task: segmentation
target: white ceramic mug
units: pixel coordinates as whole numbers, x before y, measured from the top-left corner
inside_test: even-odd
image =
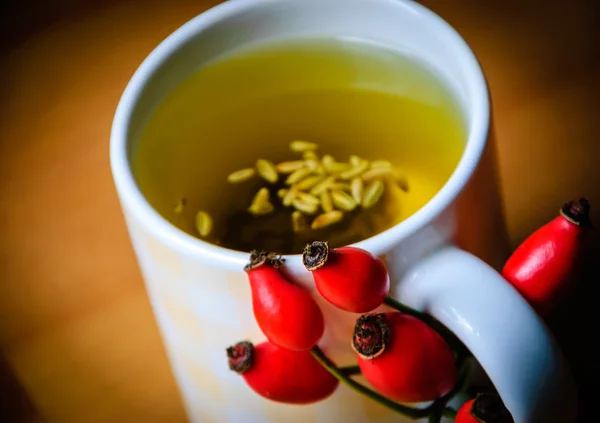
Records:
[[[404,419],[344,387],[322,403],[303,407],[278,404],[262,399],[245,386],[243,379],[228,370],[224,348],[245,338],[257,342],[264,339],[253,319],[248,282],[242,270],[248,259],[248,253],[228,250],[193,238],[165,221],[147,202],[136,185],[130,164],[131,151],[145,122],[163,97],[206,61],[246,44],[280,38],[303,36],[351,36],[383,43],[423,59],[447,78],[467,119],[468,137],[463,156],[447,183],[423,208],[398,225],[356,245],[386,259],[392,278],[392,294],[411,307],[430,313],[447,326],[469,347],[496,387],[517,423],[568,423],[574,421],[576,397],[573,382],[561,354],[543,323],[511,286],[495,270],[506,257],[505,235],[495,174],[493,146],[490,140],[490,108],[486,83],[478,62],[465,42],[446,22],[419,4],[405,0],[234,0],[220,5],[196,17],[167,38],[141,65],[126,89],[117,110],[111,136],[111,159],[112,171],[134,247],[166,348],[191,422],[324,422],[369,423],[400,422]],[[356,316],[341,312],[320,300],[328,325],[321,344],[338,364],[351,364],[353,356],[348,344]],[[311,277],[302,267],[299,256],[290,256],[286,267],[297,281],[315,293]]]

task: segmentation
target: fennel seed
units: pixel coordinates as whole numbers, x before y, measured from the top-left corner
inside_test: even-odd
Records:
[[[274,209],[274,207],[270,200],[270,193],[267,188],[263,187],[257,193],[254,197],[251,206],[247,209],[250,213],[257,216],[271,213]]]
[[[319,167],[319,161],[315,159],[306,159],[304,162],[304,166],[312,170],[313,171],[317,171]]]
[[[272,203],[268,202],[266,203],[253,203],[248,209],[249,212],[255,216],[260,216],[272,213],[274,211],[274,207]]]
[[[184,197],[182,197],[175,206],[173,210],[175,214],[180,214],[184,211],[185,207],[187,204],[187,199]]]
[[[345,182],[336,182],[332,184],[331,183],[330,189],[333,190],[345,191],[350,192],[351,189],[350,184],[349,184]]]
[[[369,162],[365,160],[350,169],[343,172],[339,175],[341,179],[349,180],[361,175],[361,174],[367,170],[369,166]]]
[[[318,158],[317,154],[313,151],[305,151],[303,154],[303,159],[306,161],[317,161],[318,159]]]
[[[276,183],[278,179],[278,173],[276,168],[274,164],[267,160],[263,159],[259,159],[256,163],[256,167],[257,171],[262,178],[268,182],[272,184]]]
[[[354,167],[356,167],[363,163],[364,161],[363,159],[356,155],[351,155],[349,159],[350,164]]]
[[[369,184],[365,189],[363,196],[362,207],[365,208],[369,208],[375,205],[380,199],[383,193],[384,189],[384,183],[380,180],[375,180]]]
[[[302,201],[297,198],[293,200],[292,205],[295,209],[309,215],[316,213],[318,206],[314,204]]]
[[[228,174],[227,181],[230,183],[240,183],[248,180],[252,178],[255,174],[255,169],[253,168],[245,168],[247,169],[242,169],[234,172],[229,175]]]
[[[303,167],[291,173],[286,180],[286,184],[288,185],[292,185],[298,182],[308,176],[312,174],[312,170],[307,168]]]
[[[315,143],[299,140],[295,140],[290,143],[290,149],[294,152],[303,153],[307,151],[313,151],[317,149],[319,146]]]
[[[292,205],[293,200],[295,200],[299,191],[296,187],[292,186],[287,192],[283,198],[282,199],[282,204],[286,207],[288,207]]]
[[[317,207],[321,203],[320,199],[310,194],[303,192],[298,192],[297,197],[300,201],[316,205]]]
[[[374,160],[376,161],[372,161],[370,165],[371,169],[388,168],[392,168],[392,163],[386,160]]]
[[[350,188],[352,196],[354,200],[357,204],[361,204],[363,195],[363,181],[361,178],[357,177],[352,180],[352,181],[350,185]]]
[[[381,167],[383,168],[374,168],[363,173],[361,178],[365,181],[371,181],[375,179],[389,178],[393,178],[396,176],[396,172],[391,168],[387,168]]]
[[[338,210],[334,210],[320,215],[314,219],[311,225],[311,229],[315,230],[317,229],[321,229],[339,222],[343,219],[343,213]]]
[[[343,191],[335,190],[331,192],[331,196],[334,204],[336,208],[346,211],[352,211],[356,208],[357,204],[351,196],[347,193]]]
[[[396,175],[396,183],[399,188],[405,192],[409,192],[409,186],[408,181],[405,176],[397,174]]]
[[[336,178],[332,176],[331,176],[316,185],[310,190],[310,194],[315,195],[319,195],[324,192],[333,184],[334,184]]]
[[[198,211],[196,215],[195,221],[196,229],[198,233],[201,237],[205,237],[209,235],[213,227],[213,223],[212,219],[208,213],[204,211]]]
[[[275,165],[276,169],[279,173],[286,174],[292,173],[293,172],[305,166],[305,162],[302,160],[298,160],[294,161],[286,161],[279,163]]]
[[[300,190],[309,190],[318,184],[322,181],[323,181],[324,177],[322,176],[316,175],[318,176],[310,176],[298,182],[295,186]]]
[[[321,207],[325,213],[330,212],[334,210],[334,206],[330,195],[325,189],[319,196],[321,204]]]

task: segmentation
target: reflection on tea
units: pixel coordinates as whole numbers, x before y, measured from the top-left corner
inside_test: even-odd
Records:
[[[139,186],[150,203],[168,220],[186,232],[223,247],[245,251],[257,248],[287,254],[301,252],[305,244],[315,239],[326,239],[334,247],[356,242],[381,232],[407,218],[425,204],[443,185],[460,159],[465,142],[465,126],[458,105],[440,77],[421,62],[386,48],[354,40],[328,39],[306,39],[275,42],[249,47],[220,58],[204,66],[175,89],[157,109],[140,138],[134,157],[134,170]]]

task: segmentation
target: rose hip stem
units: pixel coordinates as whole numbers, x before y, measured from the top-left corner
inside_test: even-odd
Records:
[[[444,400],[444,406],[450,398],[450,394],[454,395],[460,390],[465,379],[459,377],[458,383],[453,390],[443,397],[437,400],[431,405],[425,408],[421,409],[414,408],[403,405],[389,399],[350,378],[331,361],[317,345],[311,349],[312,356],[328,371],[342,383],[351,389],[396,412],[412,419],[419,419],[428,417],[433,410],[433,406],[440,407],[440,401]],[[456,414],[454,410],[442,406],[443,410],[443,416],[453,418]]]
[[[591,207],[585,198],[570,202],[564,205],[560,211],[560,215],[539,228],[524,240],[508,259],[501,273],[542,317],[552,311],[560,302],[570,289],[573,281],[573,273],[584,250],[586,239],[585,235],[592,226],[589,215]]]

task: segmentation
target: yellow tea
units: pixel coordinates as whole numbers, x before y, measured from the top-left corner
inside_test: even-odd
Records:
[[[219,58],[203,66],[168,95],[153,114],[139,140],[134,155],[134,172],[140,188],[152,206],[170,222],[186,232],[223,247],[244,251],[258,248],[285,254],[300,253],[306,243],[316,239],[327,240],[334,247],[356,242],[386,230],[414,213],[434,196],[447,180],[460,159],[466,140],[465,122],[452,93],[439,75],[417,59],[379,45],[352,39],[295,39],[251,46]],[[332,175],[336,185],[326,189],[329,199],[313,194],[315,186]],[[289,181],[300,161],[312,163],[314,172],[305,172],[293,185]],[[284,201],[286,193],[310,176],[314,179],[304,183],[297,201]],[[393,169],[387,178],[374,178],[367,173],[378,166]],[[325,173],[327,161],[340,165],[337,173]],[[341,178],[341,172],[361,166],[360,173],[352,171]],[[309,206],[299,200],[313,201],[316,196],[319,202]]]

